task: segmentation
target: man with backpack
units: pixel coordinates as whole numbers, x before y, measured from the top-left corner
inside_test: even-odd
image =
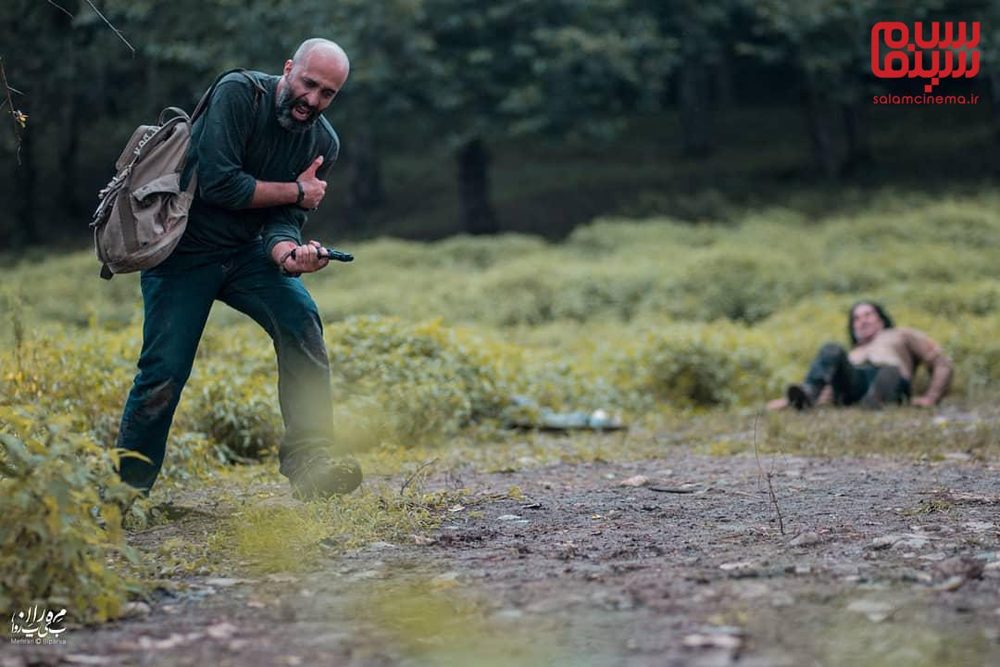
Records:
[[[220,79],[204,112],[194,123],[184,180],[196,176],[197,187],[183,236],[169,258],[140,275],[144,307],[143,345],[138,364],[139,370],[125,405],[117,446],[141,454],[150,461],[123,456],[119,473],[125,482],[148,493],[163,463],[168,432],[213,302],[219,300],[251,317],[271,335],[277,356],[279,400],[286,433],[279,448],[280,469],[300,498],[321,498],[354,490],[363,480],[359,465],[351,458],[336,458],[330,449],[333,425],[329,364],[318,309],[298,276],[323,269],[329,261],[316,241],[304,242],[301,231],[309,210],[317,209],[326,192],[326,175],[338,157],[339,139],[323,114],[349,75],[349,60],[341,47],[323,38],[304,41],[278,76],[252,72],[234,72]]]

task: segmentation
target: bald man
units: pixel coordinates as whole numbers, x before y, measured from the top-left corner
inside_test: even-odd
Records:
[[[245,71],[221,78],[206,110],[194,124],[186,174],[197,174],[197,187],[185,233],[173,254],[165,262],[141,274],[144,314],[143,345],[135,379],[123,412],[117,446],[142,454],[149,462],[133,457],[123,458],[119,472],[124,481],[148,494],[161,468],[170,425],[212,305],[217,299],[254,319],[272,338],[277,356],[279,401],[286,432],[278,450],[281,469],[298,497],[312,499],[350,492],[362,482],[358,463],[333,451],[332,400],[328,359],[318,310],[299,276],[324,269],[329,264],[316,241],[304,242],[302,231],[309,211],[317,209],[326,195],[326,176],[339,153],[339,139],[323,113],[348,79],[349,61],[341,47],[326,39],[309,39],[285,62],[281,76]]]

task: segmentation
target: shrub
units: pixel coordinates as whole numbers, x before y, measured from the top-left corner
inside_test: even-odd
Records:
[[[190,404],[185,407],[186,425],[193,431],[204,434],[213,442],[224,449],[229,459],[235,461],[259,460],[275,453],[282,434],[282,421],[279,413],[275,377],[254,373],[224,372],[218,363],[201,373],[195,395],[186,397]]]
[[[120,507],[127,506],[136,493],[119,482],[114,472],[115,456],[86,437],[68,430],[66,420],[47,416],[43,426],[37,417],[0,406],[0,513],[4,518],[0,526],[0,605],[6,611],[35,605],[52,610],[66,607],[69,621],[86,623],[103,621],[118,615],[129,591],[137,587],[109,562],[112,557],[121,553],[134,560],[136,555],[123,542]],[[107,523],[102,529],[96,512]]]
[[[619,362],[619,382],[624,383],[629,377],[636,391],[651,393],[657,400],[680,407],[709,407],[762,402],[776,387],[775,366],[766,342],[725,322],[698,326],[674,326],[650,336],[633,349],[626,352]]]
[[[453,434],[474,421],[498,417],[508,397],[492,361],[439,322],[411,325],[391,318],[363,317],[350,319],[329,329],[327,334],[337,402],[346,401],[358,395],[373,399],[384,416],[383,422],[398,444],[417,444],[439,436]]]

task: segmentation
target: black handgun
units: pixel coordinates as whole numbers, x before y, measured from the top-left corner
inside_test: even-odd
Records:
[[[331,261],[350,262],[354,261],[354,256],[352,254],[331,248],[321,247],[319,250],[319,257],[325,257]],[[294,248],[291,252],[291,256],[294,260],[296,257],[296,251]]]

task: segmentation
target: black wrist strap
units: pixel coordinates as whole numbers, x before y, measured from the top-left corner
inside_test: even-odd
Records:
[[[295,183],[298,189],[298,193],[297,198],[295,204],[300,206],[304,198],[304,189],[300,181],[296,180]]]

